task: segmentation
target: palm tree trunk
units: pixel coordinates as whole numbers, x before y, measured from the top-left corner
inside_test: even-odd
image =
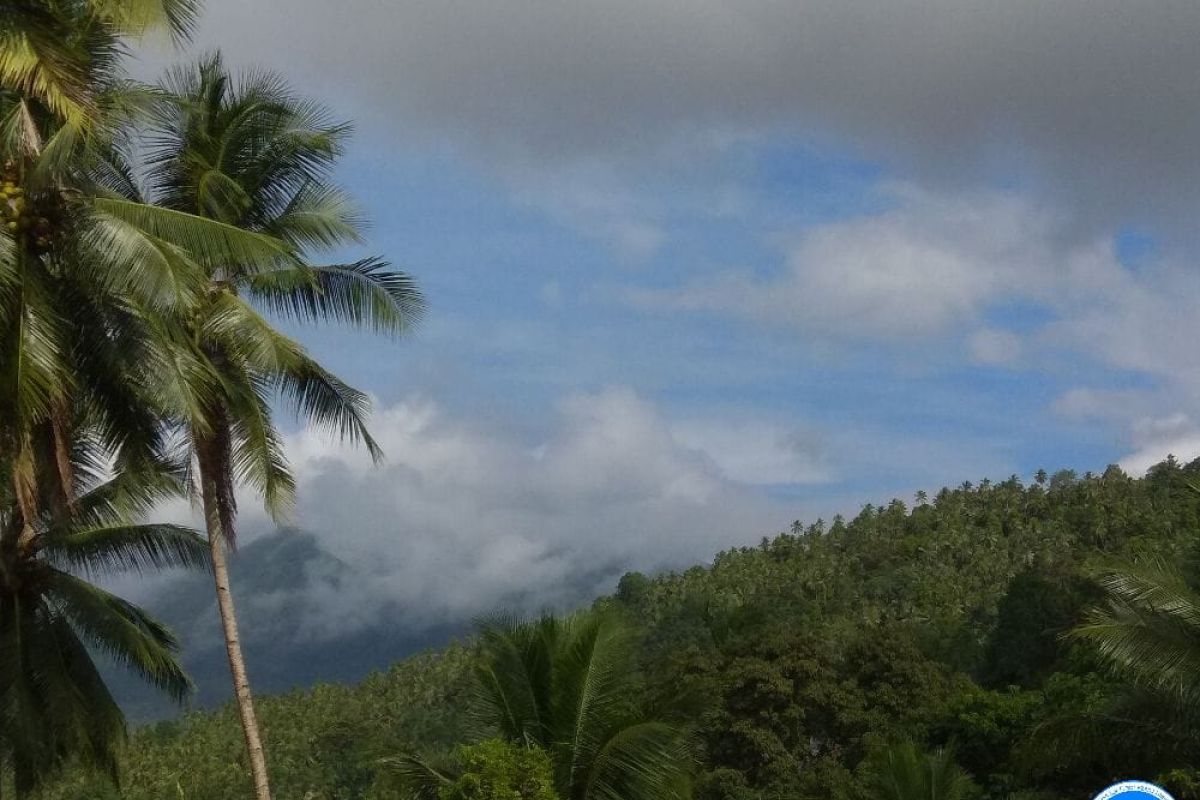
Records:
[[[32,772],[27,765],[23,765],[19,759],[13,758],[13,790],[12,795],[15,800],[21,800],[31,795],[36,783],[33,777]]]
[[[230,585],[226,555],[226,537],[228,533],[222,526],[217,493],[219,484],[211,473],[212,462],[203,456],[203,448],[198,446],[201,478],[201,489],[218,606],[241,724],[243,729],[257,800],[271,800],[265,753],[241,647],[235,610]]]

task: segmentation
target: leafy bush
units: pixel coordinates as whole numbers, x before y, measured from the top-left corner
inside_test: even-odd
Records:
[[[499,739],[490,739],[476,744],[459,747],[457,754],[464,771],[458,778],[438,791],[439,800],[558,800],[554,789],[551,763],[546,753],[539,748],[518,746]]]

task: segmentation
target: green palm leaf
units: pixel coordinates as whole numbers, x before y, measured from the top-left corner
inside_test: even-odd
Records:
[[[594,755],[585,775],[579,796],[607,800],[621,800],[632,797],[656,798],[687,797],[690,774],[696,763],[694,748],[681,728],[670,723],[649,721],[636,723],[614,730]]]
[[[414,280],[404,273],[393,270],[387,263],[376,257],[341,265],[301,266],[261,273],[248,280],[250,295],[270,311],[297,322],[306,323],[333,321],[371,329],[377,332],[402,333],[411,329],[424,313],[424,299]]]
[[[83,530],[52,541],[46,548],[46,557],[62,568],[90,576],[128,571],[143,572],[173,568],[203,567],[209,565],[209,553],[206,541],[193,530],[182,525],[152,524],[116,526]]]
[[[1093,610],[1082,625],[1070,633],[1071,637],[1092,643],[1106,660],[1118,671],[1129,676],[1138,684],[1193,700],[1200,698],[1200,596],[1178,570],[1156,558],[1129,563],[1117,563],[1100,567],[1094,575],[1108,597],[1108,607]]]
[[[558,795],[569,800],[646,800],[687,796],[696,759],[688,730],[668,719],[656,718],[641,700],[644,696],[636,663],[635,632],[620,618],[606,612],[587,612],[560,619],[549,615],[525,624],[502,619],[484,623],[480,631],[480,657],[471,709],[481,732],[495,731],[512,744],[543,749],[552,761]]]
[[[295,360],[288,370],[277,376],[278,386],[283,396],[301,417],[347,441],[363,446],[375,462],[383,460],[383,451],[370,433],[366,420],[370,405],[369,396],[349,386],[308,357],[302,357]]]
[[[381,759],[379,763],[391,771],[407,791],[411,800],[439,800],[441,791],[452,784],[460,768],[450,758],[428,757],[411,754],[402,755]]]
[[[191,686],[177,659],[174,636],[142,610],[79,577],[123,570],[199,566],[207,562],[205,542],[194,532],[170,525],[132,525],[125,512],[139,509],[177,484],[169,473],[156,480],[122,473],[104,482],[98,479],[102,450],[84,436],[70,452],[80,484],[93,487],[64,507],[29,510],[15,502],[9,481],[0,482],[0,756],[11,765],[19,788],[27,793],[68,759],[114,771],[118,746],[125,738],[125,721],[92,657],[98,652],[139,675],[179,701]],[[0,459],[0,476],[12,473],[12,453]],[[144,480],[150,489],[134,488]]]
[[[274,237],[218,221],[179,211],[116,198],[97,198],[92,203],[97,212],[131,226],[156,240],[169,243],[206,265],[238,264],[243,269],[267,269],[291,262],[296,258],[293,249]]]
[[[148,682],[180,702],[193,686],[173,654],[178,644],[170,631],[134,605],[65,572],[54,570],[48,573],[46,595],[88,644],[105,653],[117,663],[138,673]]]
[[[201,4],[196,0],[87,0],[95,16],[107,21],[124,34],[140,36],[153,31],[166,31],[178,41],[185,39],[193,32]]]
[[[956,765],[950,750],[940,749],[928,754],[912,742],[899,742],[876,750],[870,754],[863,765],[864,781],[869,796],[874,800],[962,800],[972,793],[973,784],[966,772]]]

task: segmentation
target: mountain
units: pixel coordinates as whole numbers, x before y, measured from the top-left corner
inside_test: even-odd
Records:
[[[907,503],[868,504],[852,519],[818,520],[752,546],[723,551],[708,565],[657,575],[626,574],[614,595],[595,600],[641,623],[642,693],[693,729],[697,755],[694,800],[827,797],[842,800],[869,798],[861,769],[869,754],[882,744],[907,739],[926,749],[953,747],[953,759],[975,779],[975,800],[1063,800],[1092,795],[1118,777],[1136,776],[1159,782],[1181,800],[1200,800],[1199,734],[1194,725],[1130,727],[1129,684],[1083,642],[1065,637],[1101,601],[1088,565],[1145,555],[1183,566],[1200,564],[1200,461],[1184,466],[1170,460],[1137,479],[1112,466],[1101,474],[1039,476],[1030,486],[1018,480],[968,482]],[[476,734],[469,711],[476,654],[471,648],[455,644],[397,662],[353,685],[324,683],[258,699],[279,797],[376,800],[398,796],[382,757],[415,749],[436,755]],[[305,601],[293,586],[322,597],[353,578],[312,536],[271,536],[246,549],[239,581],[258,684],[300,685],[299,676],[363,674],[373,663],[458,630],[390,631],[381,625],[308,642],[289,629],[287,613]],[[246,795],[249,787],[236,711],[228,705],[140,729],[125,756],[120,794],[96,776],[70,771],[44,800],[213,800]],[[194,593],[171,591],[171,612],[193,621],[195,641],[206,640],[200,619],[209,603],[198,579]],[[210,648],[201,668],[218,674],[219,650]],[[1200,568],[1193,566],[1190,580],[1200,586]]]
[[[310,627],[299,622],[313,619],[319,610],[310,605],[330,596],[345,595],[354,584],[354,570],[322,547],[319,537],[307,531],[284,529],[250,541],[230,560],[232,585],[239,615],[240,631],[254,689],[259,693],[281,693],[320,682],[349,683],[420,651],[443,645],[470,629],[470,620],[414,627],[396,622],[404,616],[380,614],[374,623],[357,624],[342,633],[335,628],[315,635]],[[190,706],[209,709],[231,697],[230,680],[211,579],[206,573],[178,574],[141,604],[173,630],[181,640],[184,662],[197,687]],[[111,678],[118,699],[134,722],[154,721],[178,713],[178,709],[127,673],[114,670]]]

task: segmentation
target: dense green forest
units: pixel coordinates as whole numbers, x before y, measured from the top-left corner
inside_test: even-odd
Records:
[[[1112,466],[1101,475],[1064,472],[1023,485],[1017,478],[919,494],[911,506],[899,500],[865,507],[855,518],[820,521],[717,556],[711,566],[655,576],[626,574],[614,595],[597,600],[591,614],[615,615],[635,633],[636,682],[623,686],[691,740],[694,771],[688,788],[697,798],[879,798],[880,753],[892,752],[892,768],[906,757],[944,765],[956,797],[1086,797],[1116,778],[1136,776],[1159,780],[1180,798],[1200,797],[1200,775],[1194,767],[1200,732],[1191,724],[1186,693],[1162,695],[1086,636],[1069,634],[1112,603],[1111,564],[1168,564],[1185,569],[1175,601],[1188,599],[1186,567],[1195,553],[1200,521],[1200,463],[1182,466],[1169,459],[1138,480]],[[278,797],[343,799],[403,796],[411,787],[398,755],[437,761],[461,746],[485,742],[465,760],[482,758],[505,725],[478,720],[479,662],[496,656],[486,636],[407,660],[354,686],[325,686],[262,699],[261,709]],[[99,798],[214,800],[248,794],[251,787],[232,706],[138,730],[121,756],[121,788],[86,770],[71,771],[43,793],[48,800]],[[532,778],[509,793],[445,792],[438,796],[546,797]],[[1195,648],[1195,634],[1179,625],[1172,635]]]

